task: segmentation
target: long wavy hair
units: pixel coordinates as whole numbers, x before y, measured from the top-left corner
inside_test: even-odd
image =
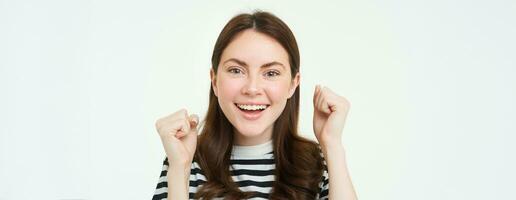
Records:
[[[273,154],[275,162],[275,179],[269,199],[314,199],[319,191],[319,183],[322,179],[323,163],[318,145],[313,141],[304,138],[298,135],[298,121],[300,90],[298,86],[292,97],[287,100],[286,105],[282,113],[275,122],[273,128]],[[217,197],[223,197],[227,199],[246,199],[253,196],[253,192],[242,192],[232,178],[230,172],[230,157],[234,140],[233,126],[226,117],[220,107],[212,87],[210,87],[209,106],[198,141],[197,149],[194,159],[200,166],[207,180],[199,189],[195,195],[195,199],[211,199]],[[261,11],[256,11],[250,14],[240,14],[232,18],[225,26],[221,32],[215,44],[212,56],[212,68],[216,74],[223,51],[238,33],[248,29],[252,29],[260,33],[266,34],[278,41],[288,53],[292,78],[299,72],[300,58],[297,44],[294,35],[286,24],[273,14]]]

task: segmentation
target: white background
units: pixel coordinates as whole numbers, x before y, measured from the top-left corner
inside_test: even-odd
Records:
[[[154,126],[154,121],[183,107],[203,117],[208,104],[210,58],[215,41],[224,24],[236,14],[257,9],[273,12],[288,24],[296,36],[301,52],[301,110],[300,129],[306,137],[313,138],[311,123],[312,111],[311,98],[315,84],[323,84],[348,99],[351,107],[343,138],[352,179],[360,199],[384,200],[415,199],[515,199],[514,186],[516,163],[514,158],[516,133],[516,2],[508,0],[485,1],[451,0],[343,1],[314,4],[291,1],[227,1],[190,3],[167,1],[138,1],[110,0],[70,1],[0,0],[0,199],[151,199],[158,180],[164,152]]]

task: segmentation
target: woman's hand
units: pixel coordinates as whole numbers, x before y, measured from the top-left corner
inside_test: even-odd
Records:
[[[182,109],[172,114],[157,120],[155,125],[156,129],[159,134],[169,161],[169,165],[180,166],[185,167],[189,169],[191,163],[196,149],[197,137],[197,126],[199,122],[197,115],[189,115],[185,109]]]
[[[341,140],[343,128],[347,117],[348,112],[350,108],[350,103],[343,97],[339,96],[332,91],[328,88],[317,85],[315,89],[313,99],[314,107],[313,128],[317,139],[322,146],[326,145],[332,142],[338,142],[338,144],[341,144]]]
[[[313,122],[315,134],[321,146],[327,164],[329,179],[329,185],[333,188],[340,188],[337,190],[329,190],[328,199],[343,199],[356,200],[357,198],[353,185],[352,185],[345,158],[345,152],[341,140],[342,133],[349,109],[350,109],[350,103],[343,97],[339,96],[326,87],[316,86],[314,94],[314,115]]]

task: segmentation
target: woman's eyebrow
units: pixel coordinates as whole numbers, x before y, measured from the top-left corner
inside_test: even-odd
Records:
[[[236,62],[236,63],[245,67],[248,68],[248,67],[247,63],[241,60],[239,60],[235,58],[229,58],[231,59],[227,59],[223,64],[224,64],[231,61]],[[281,63],[276,61],[272,61],[274,62],[270,62],[262,65],[261,68],[265,68],[275,65],[279,65],[283,67],[285,70],[285,66]]]

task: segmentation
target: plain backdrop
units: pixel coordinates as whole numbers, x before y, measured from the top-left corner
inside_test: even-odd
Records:
[[[49,199],[150,199],[156,186],[165,154],[154,126],[155,120],[183,108],[204,117],[208,101],[210,59],[215,40],[226,22],[236,14],[260,9],[274,13],[288,24],[296,36],[301,52],[301,101],[300,130],[304,136],[313,139],[311,101],[315,84],[322,84],[348,99],[351,105],[343,136],[351,178],[360,199],[382,200],[485,199],[514,199],[516,119],[516,2],[508,0],[479,1],[463,0],[370,0],[322,1],[318,3],[295,1],[187,1],[67,0],[0,0],[0,200]]]

